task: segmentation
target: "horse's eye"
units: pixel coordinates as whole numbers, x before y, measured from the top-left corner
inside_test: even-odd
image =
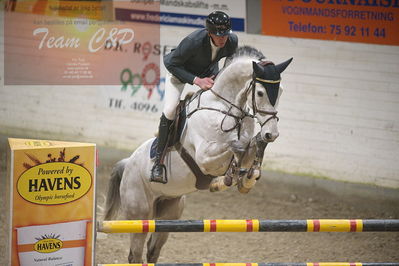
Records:
[[[264,93],[262,91],[258,91],[257,94],[259,97],[263,97]]]

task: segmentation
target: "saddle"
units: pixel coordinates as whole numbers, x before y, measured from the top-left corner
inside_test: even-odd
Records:
[[[194,174],[196,177],[196,183],[195,185],[198,190],[205,190],[209,189],[211,181],[215,176],[203,174],[196,162],[182,145],[180,142],[181,137],[187,121],[187,115],[186,108],[187,104],[193,96],[192,94],[188,94],[185,99],[180,101],[179,105],[177,106],[176,115],[175,119],[171,126],[167,144],[165,149],[162,154],[161,162],[165,156],[167,152],[174,148],[180,155],[183,160]],[[150,158],[153,159],[156,155],[158,140],[156,137],[151,146],[150,153]]]

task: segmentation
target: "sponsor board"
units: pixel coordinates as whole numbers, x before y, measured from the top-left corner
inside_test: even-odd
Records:
[[[7,191],[9,191],[9,205],[8,238],[10,250],[7,255],[9,265],[16,266],[30,266],[77,265],[88,266],[93,264],[94,237],[95,223],[95,171],[96,151],[95,144],[9,138],[8,167],[8,177]]]
[[[204,27],[206,17],[212,12],[218,10],[227,13],[231,18],[233,31],[245,32],[246,8],[246,0],[211,0],[207,1],[179,0],[165,0],[153,1],[120,1],[114,2],[115,14],[115,19],[123,21],[129,21],[160,24],[163,25],[178,26],[200,28]]]
[[[9,0],[5,0],[5,10],[8,11],[33,14],[52,16],[60,16],[82,18],[94,19],[101,20],[107,20],[112,19],[112,1],[90,1],[68,0],[70,1],[54,0],[49,1],[47,0],[27,0],[21,1]]]
[[[369,1],[355,0],[262,0],[262,28],[263,34],[268,35],[305,38],[331,40],[356,42],[391,45],[399,45],[399,0],[386,0],[382,1],[372,0]]]
[[[72,16],[71,11],[59,13],[57,8],[57,2],[46,5],[50,12],[24,12],[6,11],[4,15],[4,85],[120,85],[120,68],[129,68],[134,70],[141,69],[149,62],[159,66],[160,59],[159,55],[153,53],[149,54],[145,61],[134,51],[138,49],[135,45],[139,43],[160,43],[159,25],[134,22],[96,19],[95,13],[89,13],[94,15],[90,16],[83,14],[79,16]],[[59,8],[69,5],[73,11],[78,1],[60,1]],[[56,14],[51,14],[50,10],[57,10]],[[36,1],[27,1],[28,4]]]

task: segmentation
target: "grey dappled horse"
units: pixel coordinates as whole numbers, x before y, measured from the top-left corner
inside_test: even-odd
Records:
[[[260,170],[264,150],[268,142],[274,141],[279,135],[277,125],[278,120],[276,109],[281,92],[280,83],[280,75],[290,63],[292,59],[277,65],[265,60],[263,55],[255,49],[247,46],[238,49],[234,56],[226,60],[226,64],[217,77],[212,89],[196,94],[187,105],[187,123],[180,140],[181,145],[194,160],[203,174],[215,176],[207,187],[212,191],[220,191],[237,184],[240,192],[247,193],[252,187],[260,176]],[[196,191],[196,177],[175,149],[167,153],[164,161],[168,174],[168,184],[149,182],[153,162],[150,158],[150,150],[153,138],[145,142],[129,157],[118,162],[112,172],[107,196],[105,220],[110,220],[115,216],[120,206],[128,220],[147,219],[180,219],[184,206],[184,195]],[[168,233],[152,233],[147,243],[147,262],[152,263],[157,262],[161,249],[168,237]],[[131,234],[130,252],[128,257],[129,263],[143,263],[142,255],[147,233]],[[260,124],[260,132],[255,133],[255,121]]]

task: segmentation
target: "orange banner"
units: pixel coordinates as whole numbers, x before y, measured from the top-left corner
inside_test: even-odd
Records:
[[[262,0],[262,33],[267,35],[319,39],[369,43],[392,45],[399,45],[399,0]]]

